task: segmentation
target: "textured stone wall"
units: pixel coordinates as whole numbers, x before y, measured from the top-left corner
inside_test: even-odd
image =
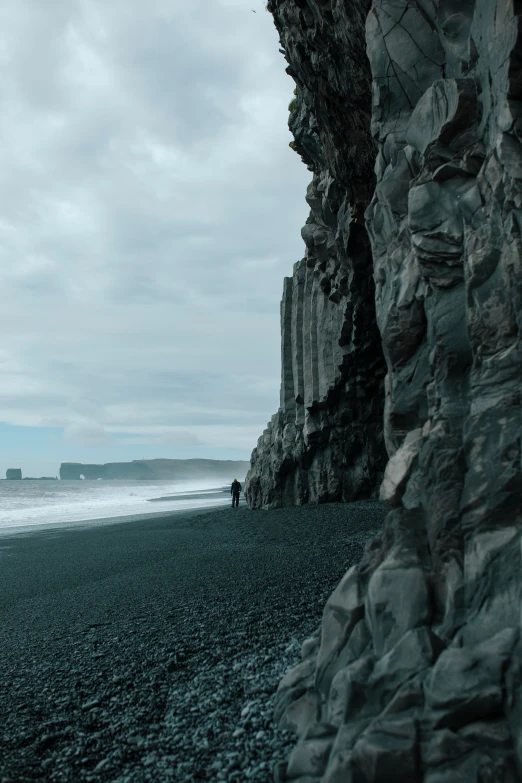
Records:
[[[520,337],[522,314],[521,228],[522,224],[522,93],[520,3],[499,0],[374,0],[366,24],[366,44],[373,78],[372,135],[377,146],[376,185],[365,218],[372,245],[377,317],[386,363],[384,434],[389,458],[380,494],[390,505],[383,536],[368,547],[362,562],[347,573],[328,601],[317,634],[302,645],[302,663],[279,684],[277,718],[300,736],[283,778],[304,783],[388,783],[410,781],[433,783],[522,781],[522,695],[521,594],[522,515],[521,410],[522,359]],[[347,0],[271,0],[277,26],[300,24],[289,12],[299,6],[327,48],[344,35],[337,26],[353,24],[347,11],[358,5]],[[340,70],[360,69],[360,51],[346,47],[338,61]],[[330,14],[331,25],[319,20]]]
[[[305,197],[311,212],[301,233],[306,247],[304,258],[294,266],[293,277],[285,279],[281,311],[282,341],[282,372],[280,408],[257,443],[247,481],[247,498],[251,507],[272,507],[312,502],[347,501],[377,493],[387,457],[382,434],[383,382],[386,370],[376,321],[370,245],[363,216],[373,194],[376,147],[370,135],[371,73],[364,52],[364,26],[370,0],[355,0],[333,9],[327,4],[279,3],[274,18],[296,87],[295,105],[288,122],[294,136],[293,146],[314,175]],[[345,58],[346,50],[356,53],[353,62]]]

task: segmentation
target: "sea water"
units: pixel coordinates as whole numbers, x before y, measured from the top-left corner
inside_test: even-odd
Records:
[[[29,532],[44,529],[83,527],[110,521],[123,521],[124,517],[144,516],[157,513],[209,508],[230,503],[230,487],[223,487],[221,480],[196,481],[180,480],[58,480],[41,481],[31,480],[0,480],[0,535]]]

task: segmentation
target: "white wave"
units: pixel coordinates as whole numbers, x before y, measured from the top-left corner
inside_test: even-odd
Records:
[[[161,512],[202,508],[228,503],[229,499],[225,493],[219,493],[223,482],[181,481],[117,481],[0,481],[0,535],[17,529],[59,527],[73,523],[135,515],[146,515],[159,512],[158,504],[148,502],[161,497]]]

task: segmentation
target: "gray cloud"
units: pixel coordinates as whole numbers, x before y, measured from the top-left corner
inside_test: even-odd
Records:
[[[255,1],[256,15],[241,0],[209,0],[64,1],[8,0],[0,11],[0,61],[4,70],[0,148],[0,280],[4,303],[0,316],[3,344],[0,360],[2,420],[11,424],[64,427],[65,442],[90,445],[124,437],[127,442],[233,448],[246,455],[279,401],[279,302],[283,278],[302,253],[299,230],[308,212],[303,197],[309,174],[288,147],[287,108],[293,88],[278,50],[277,35],[263,2]]]

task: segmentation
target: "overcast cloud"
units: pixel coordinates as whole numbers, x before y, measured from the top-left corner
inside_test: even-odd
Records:
[[[288,146],[287,110],[294,84],[285,73],[275,28],[262,0],[6,0],[0,6],[0,62],[3,76],[0,92],[0,288],[1,292],[0,421],[24,428],[23,453],[17,446],[16,430],[4,426],[0,455],[4,468],[35,464],[30,433],[41,450],[38,466],[45,461],[42,433],[49,439],[49,465],[70,459],[103,461],[157,456],[247,458],[266,422],[278,406],[280,366],[279,304],[283,278],[302,254],[300,228],[308,214],[303,194],[311,175]]]

